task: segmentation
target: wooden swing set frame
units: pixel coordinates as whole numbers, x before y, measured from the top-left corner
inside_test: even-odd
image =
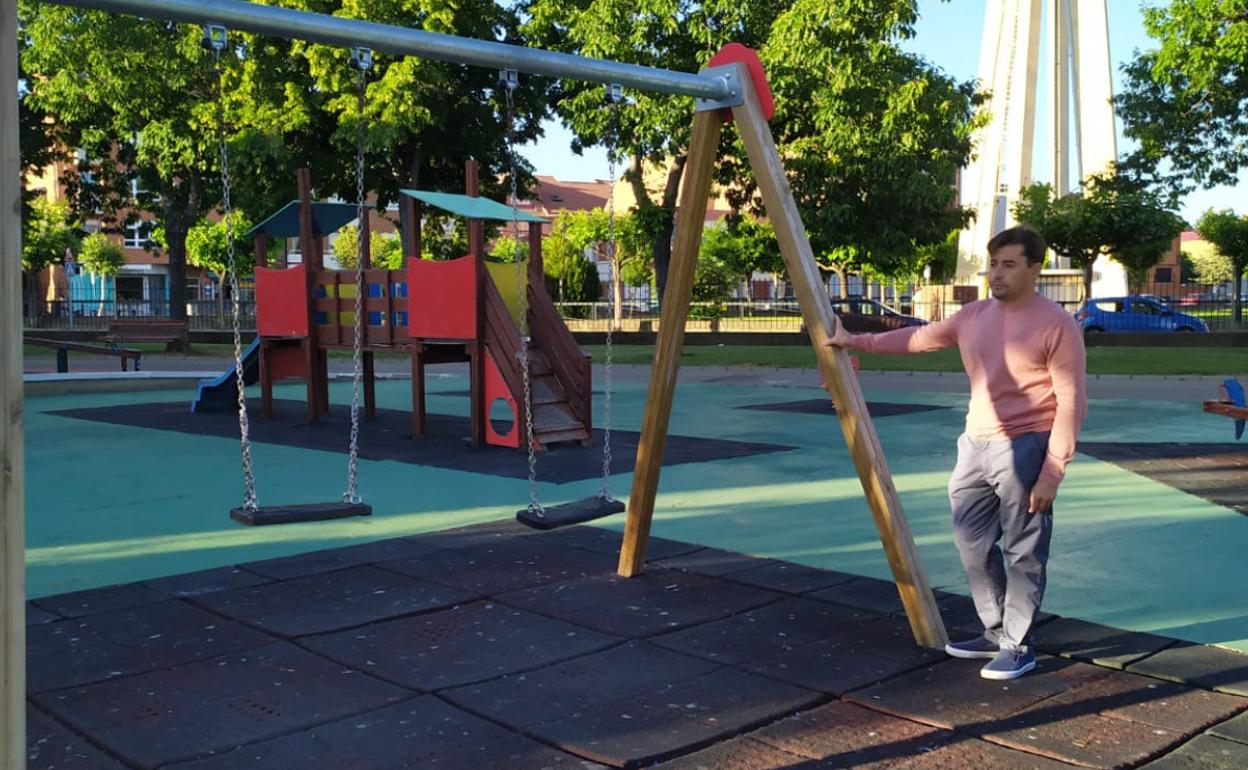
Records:
[[[381,51],[698,97],[669,272],[617,572],[628,578],[643,571],[671,412],[698,251],[723,123],[735,120],[797,296],[823,379],[836,405],[838,418],[917,644],[941,649],[948,639],[848,353],[822,345],[838,323],[823,287],[810,245],[768,125],[770,96],[758,57],[742,46],[728,46],[706,70],[695,75],[456,37],[233,0],[47,0],[53,3],[183,22],[221,24],[228,28],[346,46],[363,45]],[[0,502],[0,706],[0,770],[22,770],[25,766],[25,630],[23,413],[20,236],[21,183],[18,122],[16,45],[0,45],[0,100],[0,325],[5,331],[0,342],[0,409]],[[0,4],[0,40],[14,41],[17,35],[15,2]]]

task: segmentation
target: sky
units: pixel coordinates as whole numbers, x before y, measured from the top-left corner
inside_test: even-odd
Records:
[[[920,55],[958,80],[972,80],[977,76],[979,50],[986,4],[997,0],[919,0],[920,18],[914,39],[904,42],[903,47]],[[522,148],[521,152],[533,163],[538,174],[554,176],[565,181],[606,178],[608,170],[605,153],[599,148],[587,149],[582,157],[569,151],[571,134],[556,121],[546,123],[546,135],[538,143]],[[1144,31],[1140,0],[1106,0],[1109,15],[1110,51],[1113,67],[1115,93],[1121,86],[1121,65],[1131,60],[1135,51],[1155,47]],[[1205,209],[1231,207],[1243,214],[1248,207],[1248,180],[1243,180],[1237,188],[1222,187],[1194,192],[1182,202],[1179,213],[1192,224]],[[1033,168],[1035,181],[1050,182],[1047,120],[1038,121]],[[1037,115],[1044,115],[1048,99],[1044,73],[1049,71],[1042,58],[1040,66],[1041,77],[1037,99]],[[1131,144],[1123,138],[1119,125],[1119,152],[1129,151]]]

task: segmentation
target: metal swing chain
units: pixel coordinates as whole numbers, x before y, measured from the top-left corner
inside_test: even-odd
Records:
[[[605,88],[606,97],[610,105],[608,143],[609,194],[607,203],[608,209],[608,261],[610,272],[610,284],[608,304],[609,317],[605,341],[606,348],[604,374],[604,428],[602,462],[602,486],[598,497],[605,501],[612,502],[616,500],[610,492],[611,464],[612,460],[611,445],[613,377],[612,373],[613,357],[613,332],[615,312],[614,302],[616,241],[615,216],[615,192],[618,133],[618,107],[623,98],[622,87],[618,84],[607,84]]]
[[[365,103],[367,75],[372,66],[372,54],[370,48],[360,47],[353,50],[350,61],[358,69],[356,159],[357,214],[358,227],[357,232],[356,286],[353,351],[353,387],[350,414],[350,431],[347,487],[341,496],[345,503],[358,504],[362,502],[358,489],[358,469],[360,388],[362,377],[362,353],[364,329],[364,300],[365,286],[362,256],[366,247],[363,236],[366,212],[364,183]]]
[[[241,304],[237,266],[235,261],[234,226],[231,202],[231,184],[225,135],[224,70],[221,63],[221,55],[226,46],[228,34],[225,28],[219,25],[205,25],[203,45],[211,50],[217,78],[217,134],[222,186],[222,203],[226,232],[227,276],[233,297],[232,318],[233,346],[242,468],[244,477],[244,495],[241,508],[254,512],[259,506],[255,486],[245,389],[245,381],[241,341]]]
[[[532,389],[529,353],[528,307],[525,276],[518,249],[515,255],[517,278],[518,311],[520,328],[520,345],[517,356],[522,372],[524,403],[524,418],[526,434],[529,492],[528,512],[540,518],[544,518],[545,512],[538,495],[536,466],[537,462],[533,426]],[[506,133],[510,178],[510,191],[513,232],[518,245],[519,240],[518,217],[518,166],[516,158],[514,127],[514,91],[518,84],[518,73],[514,70],[501,70],[500,83],[504,89],[506,108]]]

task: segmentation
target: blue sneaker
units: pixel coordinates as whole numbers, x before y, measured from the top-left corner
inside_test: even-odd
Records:
[[[1036,664],[1034,652],[1023,652],[1007,649],[1001,649],[991,662],[982,668],[980,674],[982,678],[993,680],[1010,680],[1015,679],[1034,669]]]
[[[999,644],[982,635],[966,641],[946,643],[945,652],[954,657],[964,659],[994,659],[1000,650]]]

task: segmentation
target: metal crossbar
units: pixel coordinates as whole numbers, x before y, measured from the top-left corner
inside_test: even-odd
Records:
[[[498,69],[509,69],[527,73],[620,85],[641,90],[691,96],[729,106],[740,101],[740,92],[725,72],[695,74],[629,64],[490,41],[478,40],[236,0],[45,0],[54,4],[190,23],[224,25],[230,29],[287,38],[294,38],[350,48],[365,46],[375,51]]]

